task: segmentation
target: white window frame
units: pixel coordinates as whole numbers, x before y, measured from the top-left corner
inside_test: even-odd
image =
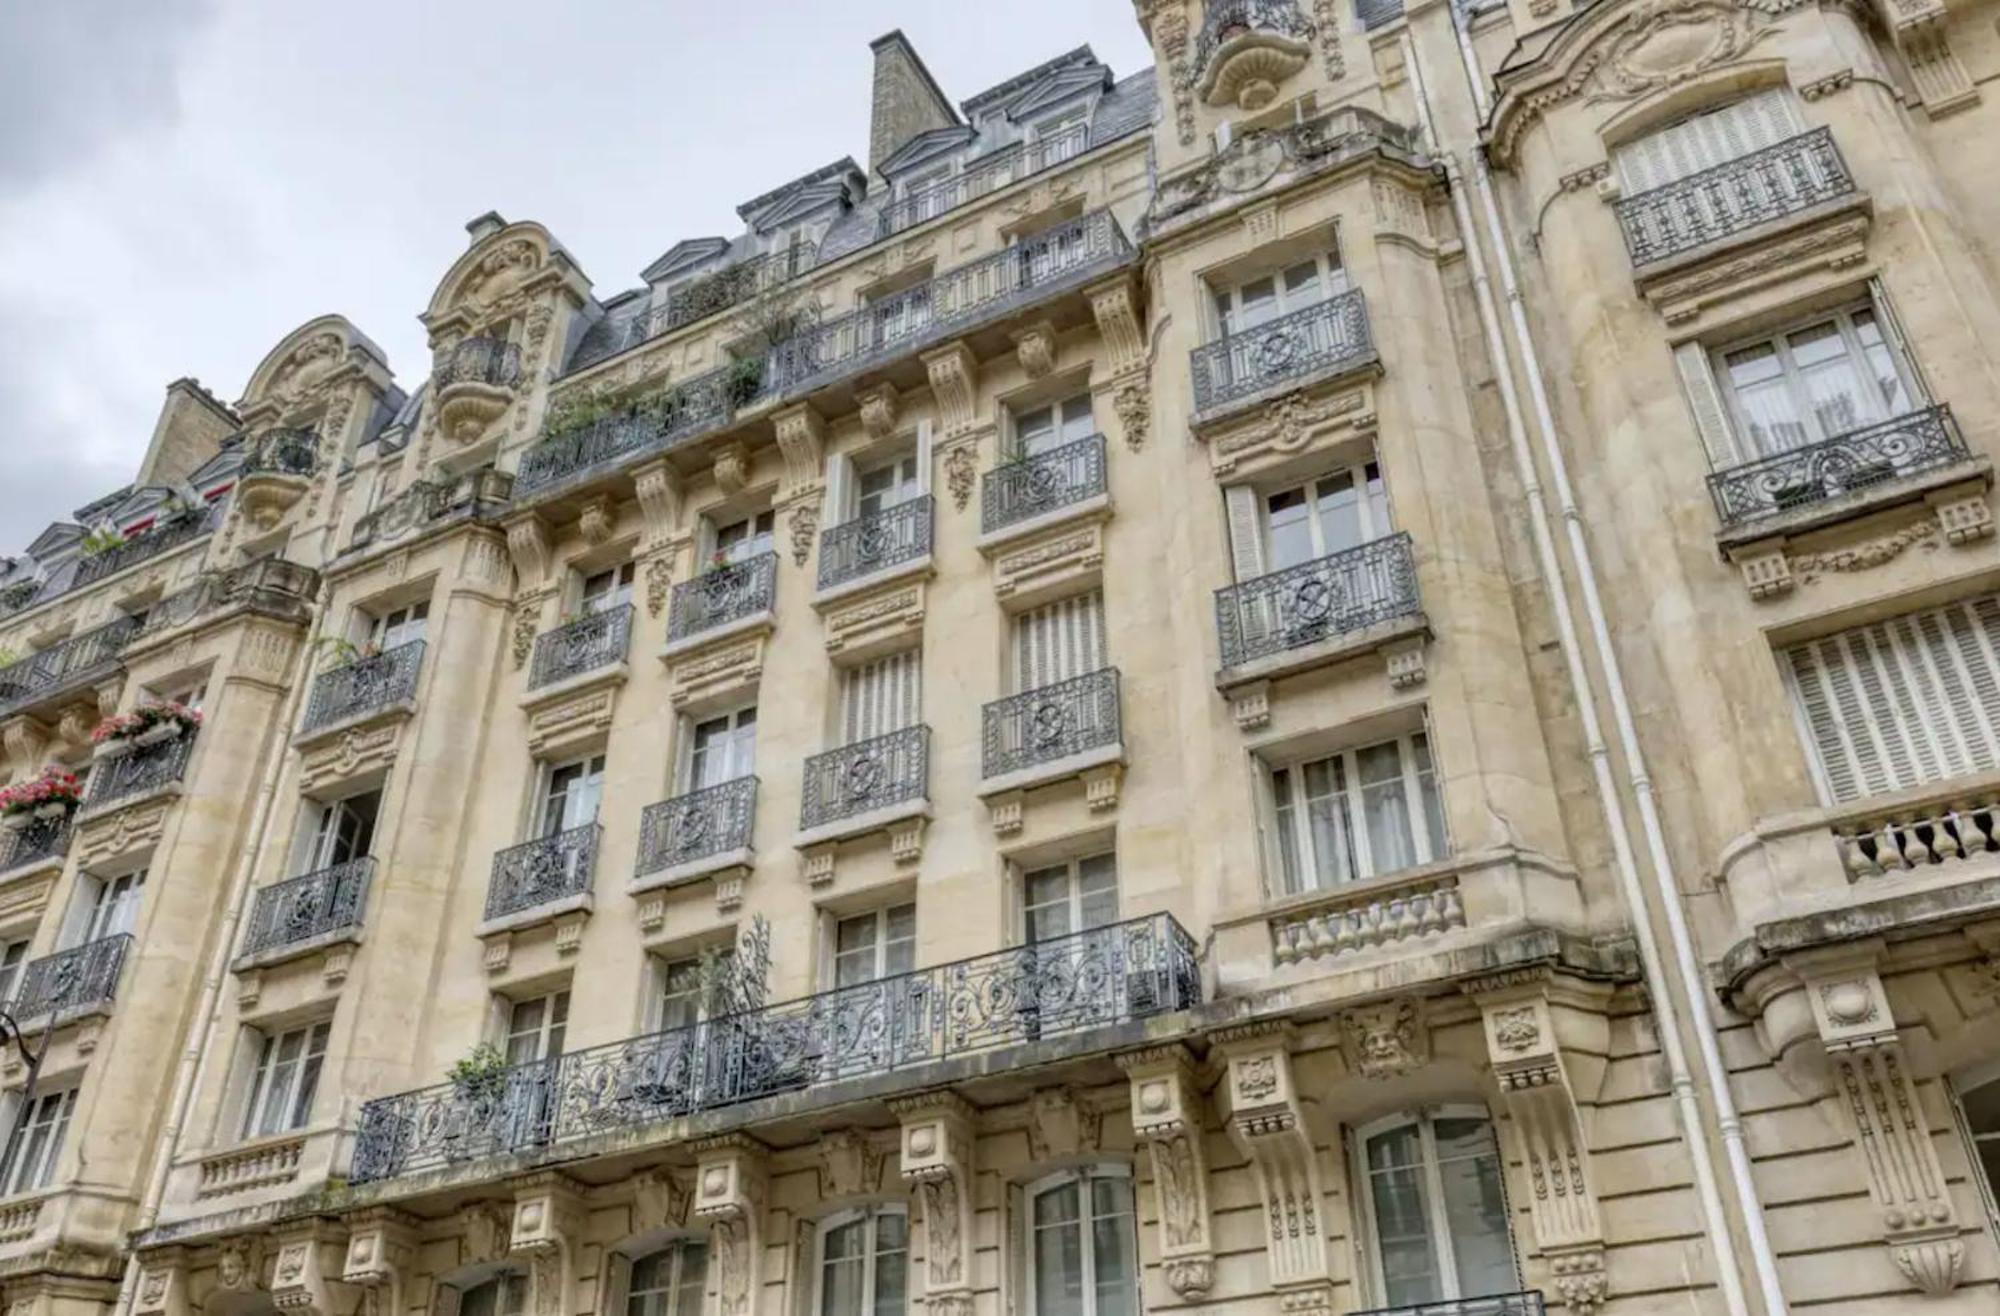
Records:
[[[706,1292],[694,1294],[694,1310],[682,1308],[680,1291],[687,1284],[686,1263],[690,1251],[699,1251],[703,1257],[702,1271],[704,1291],[706,1286],[709,1248],[707,1240],[696,1237],[677,1237],[636,1254],[623,1257],[625,1279],[618,1309],[625,1316],[642,1316],[646,1308],[637,1302],[640,1292],[634,1286],[632,1278],[641,1263],[658,1256],[671,1255],[664,1288],[643,1290],[646,1295],[659,1294],[662,1299],[656,1310],[656,1316],[701,1316]]]
[[[1012,460],[1023,460],[1082,441],[1100,432],[1095,417],[1093,399],[1088,391],[1084,390],[1029,408],[1010,412],[1011,441],[1009,447]],[[1082,412],[1080,427],[1078,417],[1069,413],[1080,404]]]
[[[719,555],[726,564],[735,565],[775,551],[775,512],[768,508],[725,522],[707,521],[708,556],[711,561]],[[724,542],[733,532],[740,532],[740,537]]]
[[[458,1290],[457,1316],[525,1316],[528,1303],[528,1280],[526,1275],[517,1271],[506,1270]],[[491,1306],[479,1311],[484,1304],[475,1302],[475,1296],[485,1291],[493,1292]]]
[[[1080,1239],[1082,1316],[1115,1316],[1098,1311],[1095,1218],[1091,1210],[1091,1183],[1098,1178],[1122,1180],[1131,1223],[1132,1254],[1127,1260],[1132,1285],[1133,1313],[1142,1313],[1144,1308],[1140,1229],[1136,1189],[1130,1166],[1117,1163],[1099,1163],[1056,1171],[1022,1186],[1021,1209],[1023,1287],[1027,1295],[1029,1316],[1043,1311],[1035,1262],[1035,1240],[1038,1229],[1036,1210],[1038,1200],[1048,1192],[1071,1183],[1077,1184],[1079,1214],[1076,1226]]]
[[[1070,931],[1059,936],[1069,937],[1117,923],[1122,912],[1115,850],[1105,849],[1059,861],[1031,865],[1017,864],[1021,914],[1020,923],[1021,944],[1026,945],[1048,944],[1033,936],[1032,916],[1036,910],[1053,907],[1054,902],[1044,905],[1033,905],[1030,885],[1032,878],[1060,870],[1066,874],[1066,886],[1063,902]],[[1109,919],[1098,923],[1086,923],[1082,867],[1097,860],[1110,860],[1112,908]]]
[[[826,1239],[833,1231],[859,1221],[866,1221],[861,1309],[853,1316],[871,1316],[875,1309],[877,1270],[880,1257],[879,1222],[885,1215],[900,1218],[904,1225],[904,1245],[901,1251],[905,1270],[905,1298],[911,1293],[911,1276],[915,1273],[911,1261],[912,1244],[907,1207],[900,1203],[875,1203],[837,1211],[816,1222],[814,1233],[812,1303],[812,1316],[822,1316],[826,1311]]]
[[[651,954],[653,991],[650,996],[648,1023],[650,1032],[659,1032],[700,1023],[709,1018],[713,1004],[711,987],[700,980],[703,958],[700,953],[669,956]],[[682,1023],[670,1022],[669,1001],[688,1000],[692,1007],[692,1018]],[[676,976],[682,973],[693,974],[691,989],[675,992]],[[723,947],[720,951],[720,967],[726,969],[734,953],[733,948]]]
[[[426,637],[429,601],[425,599],[389,608],[381,612],[362,611],[366,633],[365,643],[377,653],[385,653]]]
[[[1923,406],[1922,386],[1898,346],[1898,340],[1881,307],[1866,299],[1792,321],[1775,330],[1727,342],[1709,352],[1709,363],[1713,379],[1724,400],[1735,453],[1747,460],[1793,451],[1905,415]],[[1841,339],[1844,358],[1855,371],[1857,398],[1869,413],[1848,429],[1829,431],[1816,414],[1803,372],[1793,357],[1792,340],[1802,333],[1832,323]],[[1752,420],[1742,401],[1727,361],[1732,354],[1759,347],[1774,348],[1782,384],[1805,436],[1801,445],[1759,446]],[[1857,314],[1871,317],[1904,398],[1902,410],[1885,409],[1874,391],[1875,374],[1855,321]]]
[[[148,871],[141,869],[112,875],[81,874],[72,899],[71,912],[57,950],[71,950],[108,937],[133,932],[136,928],[139,907],[143,897]]]
[[[0,1197],[11,1197],[48,1188],[59,1169],[78,1098],[79,1088],[75,1085],[57,1090],[39,1092],[26,1101],[20,1093],[11,1094],[14,1134],[5,1151],[4,1180],[0,1180]],[[37,1143],[37,1134],[50,1134]],[[23,1154],[32,1147],[32,1154]]]
[[[1282,266],[1211,287],[1207,310],[1212,322],[1212,340],[1224,340],[1249,332],[1285,315],[1319,304],[1348,290],[1350,279],[1335,244],[1308,255],[1285,262]],[[1242,325],[1245,289],[1265,280],[1271,281],[1273,310],[1252,325]],[[1290,288],[1287,278],[1309,265],[1314,266],[1312,290]]]
[[[915,900],[899,901],[844,915],[829,914],[826,934],[825,985],[828,990],[856,990],[915,969],[918,942],[917,909]],[[841,958],[840,931],[843,926],[857,925],[864,921],[872,921],[871,941],[866,949],[871,959],[870,976],[844,985],[839,980]],[[910,934],[908,938],[891,939],[891,914],[907,909],[910,914]],[[893,968],[890,954],[891,945],[908,947],[908,967]]]
[[[706,715],[684,715],[684,750],[678,772],[679,795],[722,785],[754,775],[758,711],[758,703],[750,702]],[[720,776],[702,785],[698,766],[704,753],[714,753],[714,747],[704,748],[698,740],[702,729],[716,723],[727,723],[720,743],[728,765]]]
[[[1263,764],[1264,785],[1268,793],[1272,849],[1273,896],[1279,898],[1330,890],[1437,862],[1451,853],[1440,766],[1427,729],[1420,727],[1390,737],[1282,758]],[[1391,744],[1397,748],[1404,805],[1409,820],[1414,863],[1392,869],[1380,869],[1375,865],[1364,806],[1360,762],[1362,752]],[[1321,885],[1318,876],[1322,868],[1312,848],[1311,801],[1306,783],[1308,765],[1338,758],[1345,790],[1343,823],[1353,852],[1353,874],[1347,881]],[[1437,802],[1436,826],[1443,843],[1440,849],[1431,835],[1430,816],[1425,804],[1416,745],[1420,739],[1429,753],[1433,795]],[[1287,825],[1280,790],[1291,791],[1290,820],[1301,871],[1295,875],[1286,870],[1281,830]],[[1279,772],[1287,774],[1284,786],[1276,779]]]
[[[500,1049],[512,1063],[531,1063],[550,1059],[561,1054],[566,1043],[571,1009],[571,991],[565,986],[535,995],[518,998],[502,997]],[[534,1003],[542,1006],[541,1019],[531,1028],[521,1026],[516,1023],[518,1013]],[[515,1055],[515,1042],[533,1038],[531,1054]]]
[[[599,615],[632,604],[636,579],[636,564],[628,560],[599,571],[579,574],[578,599],[580,613],[586,616]]]
[[[1372,452],[1363,460],[1326,469],[1308,479],[1258,491],[1258,521],[1267,573],[1319,560],[1372,543],[1394,533],[1394,520],[1386,480],[1379,460]],[[1296,563],[1279,565],[1271,502],[1288,494],[1298,494],[1304,501],[1306,523],[1312,546],[1312,555]],[[1360,537],[1352,544],[1333,545],[1321,513],[1322,490],[1344,476],[1350,480],[1356,497]],[[1382,486],[1379,502],[1371,495],[1371,481]]]
[[[32,943],[32,935],[21,935],[7,938],[0,942],[0,1006],[12,999],[19,986]]]
[[[250,1029],[255,1052],[248,1077],[240,1133],[245,1140],[293,1132],[309,1125],[330,1040],[330,1020],[318,1019],[285,1029]],[[267,1128],[262,1115],[274,1094],[281,1099],[281,1119]],[[299,1050],[283,1073],[278,1073],[284,1043],[299,1038]]]
[[[865,465],[857,465],[854,482],[854,514],[856,519],[883,515],[921,496],[924,491],[917,452],[906,451]],[[883,489],[871,492],[866,488],[871,478],[887,473],[890,482]],[[869,510],[865,504],[870,497],[878,499],[875,509]]]
[[[1494,1140],[1494,1152],[1504,1194],[1507,1155],[1499,1140],[1499,1125],[1488,1108],[1472,1103],[1449,1103],[1414,1108],[1387,1115],[1355,1128],[1351,1146],[1353,1185],[1361,1210],[1368,1277],[1372,1299],[1387,1303],[1387,1281],[1383,1272],[1380,1239],[1367,1147],[1373,1137],[1411,1123],[1418,1127],[1422,1150],[1420,1169],[1439,1274],[1449,1292],[1443,1301],[1461,1301],[1453,1240],[1446,1208],[1433,1127],[1437,1119],[1477,1119],[1486,1122]],[[1504,1216],[1517,1289],[1520,1283],[1520,1250],[1513,1236],[1513,1219],[1510,1206]]]
[[[380,787],[329,800],[307,798],[294,864],[294,876],[301,876],[371,855],[376,830],[381,820],[382,791]],[[356,819],[355,826],[361,839],[347,859],[337,860],[332,857],[343,846],[342,823],[349,817]],[[373,798],[373,808],[365,818],[356,810],[354,802]]]
[[[595,822],[601,816],[607,756],[603,751],[557,761],[544,761],[537,775],[532,838],[546,838]],[[552,813],[556,776],[571,769],[582,769],[576,780],[578,784],[594,782],[594,802],[589,818],[578,822],[568,821],[569,800],[575,793],[574,788],[565,789],[561,811]]]

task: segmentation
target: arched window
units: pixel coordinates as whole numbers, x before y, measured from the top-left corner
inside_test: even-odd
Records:
[[[503,1273],[462,1291],[457,1316],[522,1316],[526,1308],[527,1276],[517,1273]]]
[[[907,1211],[902,1205],[884,1204],[840,1212],[823,1220],[818,1229],[815,1316],[905,1316],[907,1308],[909,1239]]]
[[[1509,1231],[1500,1159],[1490,1118],[1477,1107],[1447,1107],[1393,1116],[1360,1130],[1362,1195],[1369,1222],[1376,1285],[1382,1305],[1405,1306],[1513,1292],[1520,1288]]]
[[[1132,1183],[1129,1170],[1120,1166],[1098,1166],[1054,1175],[1030,1185],[1026,1191],[1029,1278],[1035,1316],[1138,1316],[1138,1263]]]
[[[681,1240],[631,1260],[626,1289],[625,1316],[701,1316],[706,1277],[708,1248],[701,1240]]]

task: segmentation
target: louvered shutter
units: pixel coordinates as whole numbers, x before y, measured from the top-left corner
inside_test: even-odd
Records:
[[[845,679],[843,718],[845,743],[853,744],[918,724],[921,716],[921,669],[919,651],[908,650],[848,671]]]
[[[1671,124],[1619,148],[1615,154],[1621,189],[1627,196],[1641,193],[1777,144],[1804,131],[1803,117],[1795,100],[1787,89],[1772,89]]]
[[[828,454],[826,461],[826,471],[822,520],[829,528],[850,520],[853,514],[851,504],[852,466],[850,458],[843,454]]]
[[[1836,804],[1995,768],[2000,756],[2000,595],[1909,614],[1792,647],[1782,655],[1828,796]]]
[[[1706,348],[1696,341],[1678,346],[1674,352],[1675,363],[1697,430],[1712,466],[1725,466],[1737,460],[1736,446],[1721,392]]]
[[[1094,593],[1057,601],[1020,616],[1015,623],[1015,690],[1025,691],[1049,686],[1097,671],[1105,665],[1101,594]]]
[[[1257,578],[1265,573],[1258,491],[1248,485],[1236,485],[1225,488],[1224,493],[1232,561],[1236,579],[1239,583]]]

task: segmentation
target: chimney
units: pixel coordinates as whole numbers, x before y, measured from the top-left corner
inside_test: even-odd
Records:
[[[874,172],[882,161],[917,134],[936,128],[952,126],[960,122],[957,114],[904,34],[898,28],[870,43],[874,55],[869,170]]]
[[[236,432],[241,425],[236,415],[193,378],[180,378],[167,385],[165,401],[135,483],[142,485],[177,483],[219,451],[223,440]]]
[[[477,245],[480,241],[504,228],[508,222],[496,211],[488,211],[467,223],[465,227],[469,235],[469,245]]]

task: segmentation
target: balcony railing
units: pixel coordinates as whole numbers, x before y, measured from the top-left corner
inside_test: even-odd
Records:
[[[322,672],[314,681],[301,731],[310,732],[354,717],[372,713],[414,697],[425,648],[425,642],[420,640]]]
[[[756,776],[746,776],[648,806],[642,813],[640,842],[636,875],[643,876],[715,856],[750,848],[758,782]]]
[[[506,507],[513,478],[488,466],[465,473],[446,485],[417,479],[402,489],[394,497],[357,519],[349,549],[357,550],[378,542],[388,542],[419,528],[435,524],[457,514],[493,515]]]
[[[1333,555],[1217,590],[1216,605],[1222,664],[1227,668],[1420,612],[1412,541],[1407,533],[1397,533]]]
[[[121,972],[133,938],[127,933],[97,939],[29,962],[24,969],[12,1011],[15,1018],[23,1021],[48,1016],[56,1017],[110,1003],[115,997]]]
[[[1947,406],[1938,405],[1815,443],[1716,472],[1709,477],[1710,492],[1723,527],[1727,529],[1793,509],[1820,503],[1903,477],[1970,460],[1970,453]]]
[[[1197,412],[1204,412],[1312,375],[1351,369],[1373,362],[1377,357],[1362,291],[1353,289],[1194,349],[1191,361]]]
[[[528,688],[536,689],[617,664],[626,658],[634,609],[628,604],[588,614],[539,636],[535,643]]]
[[[0,715],[94,681],[117,667],[120,653],[141,630],[141,623],[132,617],[120,617],[112,622],[66,639],[33,655],[0,668]]]
[[[592,822],[530,841],[499,852],[495,857],[485,907],[484,919],[491,921],[589,892],[602,828]]]
[[[376,864],[372,857],[362,857],[266,886],[257,891],[242,948],[242,955],[258,954],[361,926],[367,894]]]
[[[462,340],[444,354],[433,369],[433,385],[440,389],[456,384],[473,383],[510,389],[520,383],[521,361],[518,345],[506,340],[475,336]]]
[[[739,304],[764,291],[775,288],[818,265],[817,244],[804,243],[778,251],[755,256],[702,275],[670,293],[666,303],[625,322],[618,331],[578,352],[569,367],[569,373],[580,371],[677,328],[703,320]]]
[[[79,561],[71,588],[82,588],[206,535],[215,527],[215,508],[185,514],[133,536],[122,543],[85,557]]]
[[[1855,192],[1855,183],[1834,142],[1830,128],[1823,127],[1619,201],[1616,209],[1633,265],[1641,266],[1680,254],[1743,231]]]
[[[1222,44],[1247,32],[1271,32],[1305,42],[1312,36],[1313,28],[1293,0],[1210,0],[1194,49],[1193,74],[1198,78]]]
[[[1076,157],[1089,148],[1090,132],[1088,123],[1075,123],[1031,142],[1013,144],[969,162],[960,173],[912,190],[883,208],[879,218],[878,237],[885,238],[969,203],[1042,170]]]
[[[92,807],[152,792],[182,779],[196,738],[193,731],[185,731],[174,738],[157,744],[135,747],[121,756],[100,761],[89,776],[85,806]]]
[[[800,828],[804,830],[906,802],[927,798],[929,728],[919,724],[810,757],[805,763]]]
[[[1383,1307],[1354,1313],[1354,1316],[1545,1316],[1544,1298],[1540,1290],[1457,1299],[1397,1307]]]
[[[1105,441],[1101,435],[1092,436],[999,466],[984,475],[981,490],[981,529],[986,534],[1066,506],[1106,493]]]
[[[1115,668],[1108,668],[998,700],[984,706],[982,775],[989,780],[1121,742],[1119,675]]]
[[[240,470],[242,476],[265,474],[306,477],[316,472],[318,457],[318,439],[313,431],[304,429],[273,430],[261,435],[251,443]]]
[[[943,1061],[1022,1043],[1069,1038],[1087,1047],[1090,1033],[1197,1006],[1202,999],[1196,945],[1170,915],[1155,915],[960,961],[510,1068],[483,1084],[446,1084],[369,1101],[361,1114],[350,1178],[355,1184],[547,1146],[854,1078],[918,1072]]]
[[[0,833],[0,874],[57,859],[66,854],[72,834],[70,817],[59,818],[34,818],[18,828]]]
[[[669,642],[686,639],[742,619],[770,611],[774,606],[777,554],[769,552],[714,568],[673,588],[668,621]]]
[[[822,532],[817,581],[819,589],[826,590],[920,558],[932,551],[933,498],[924,494],[870,515],[860,516]]]
[[[583,428],[538,442],[523,454],[514,485],[518,496],[546,493],[643,454],[661,451],[683,438],[718,428],[733,417],[738,398],[731,395],[738,368],[731,364],[690,377],[671,387],[650,405],[601,418]]]

